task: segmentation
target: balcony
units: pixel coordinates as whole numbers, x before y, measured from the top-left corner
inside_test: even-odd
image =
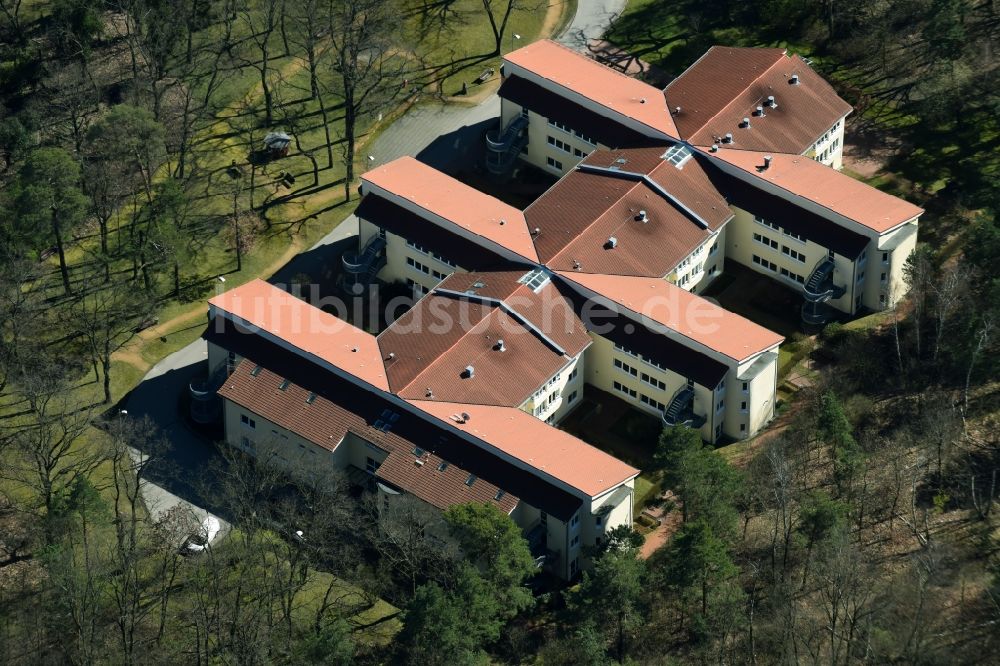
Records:
[[[503,176],[509,173],[521,151],[528,142],[528,118],[522,115],[515,117],[504,129],[498,128],[487,132],[486,139],[487,148],[489,152],[486,159],[486,170],[493,175]]]
[[[694,399],[695,393],[693,387],[684,385],[675,392],[666,410],[662,415],[663,426],[670,427],[681,425],[697,429],[703,426],[708,419],[704,416],[694,413]]]

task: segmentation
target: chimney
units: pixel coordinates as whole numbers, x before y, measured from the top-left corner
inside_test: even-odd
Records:
[[[741,127],[746,128],[750,128],[750,118],[745,116],[742,120]]]
[[[494,344],[494,349],[497,351],[502,352],[506,351],[506,349],[505,344],[503,339],[498,339],[495,345]]]
[[[640,210],[636,219],[644,224],[648,222],[648,218],[647,211],[643,210]]]
[[[733,134],[731,133],[726,133],[725,137],[723,139],[723,143],[724,143],[728,144],[733,143]]]
[[[799,78],[798,74],[793,74],[790,79],[790,84],[793,85],[799,85]]]
[[[612,236],[613,237],[609,237],[606,246],[610,248],[614,248],[616,247],[618,243],[618,239],[616,237]]]
[[[474,365],[467,365],[463,373],[463,378],[474,378]]]
[[[764,163],[762,170],[766,170],[770,167],[772,160],[772,156],[770,155],[766,155],[763,157]]]
[[[760,105],[759,104],[756,108],[756,114],[758,117],[762,117],[765,115],[764,112],[764,107]]]
[[[719,146],[717,143],[713,143],[710,148],[710,151],[714,153],[718,151],[719,150]]]
[[[772,95],[767,97],[767,106],[768,106],[772,108],[776,108],[777,106],[775,99],[776,98]]]

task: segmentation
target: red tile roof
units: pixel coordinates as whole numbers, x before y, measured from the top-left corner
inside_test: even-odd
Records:
[[[253,329],[259,329],[301,351],[303,355],[337,368],[377,388],[388,391],[389,386],[378,345],[374,336],[338,318],[319,309],[260,279],[256,279],[210,299],[210,315],[216,316],[211,307],[228,313]]]
[[[850,113],[851,106],[838,96],[831,86],[800,57],[777,48],[739,48],[714,46],[680,76],[668,85],[664,93],[670,109],[682,108],[673,117],[681,137],[693,144],[710,145],[726,134],[732,132],[737,148],[803,154],[839,119]],[[776,107],[770,109],[766,104],[768,96],[774,96]],[[756,106],[764,106],[764,117],[755,116]],[[740,127],[743,118],[750,118],[750,128]],[[798,85],[791,84],[793,74],[798,76]]]
[[[507,249],[533,262],[538,260],[527,229],[522,211],[477,190],[411,157],[405,156],[368,171],[361,177],[363,181],[408,201],[431,214],[436,215],[473,234]]]
[[[552,427],[531,415],[515,408],[415,400],[410,402],[442,422],[477,438],[507,455],[522,461],[555,479],[592,497],[614,488],[638,475],[638,470],[567,433]],[[467,419],[460,417],[464,413]]]
[[[540,40],[507,54],[503,59],[569,90],[579,94],[616,113],[632,119],[665,135],[676,137],[677,131],[661,91],[654,87],[625,75],[599,63],[575,51],[550,40]]]
[[[595,151],[575,170],[569,173],[525,211],[540,258],[550,269],[663,278],[733,215],[725,200],[713,186],[699,160],[692,156],[679,168],[663,159],[667,147]],[[646,223],[638,220],[639,211],[647,211]],[[613,248],[610,241],[612,237],[617,240]]]
[[[677,333],[697,343],[737,361],[741,361],[777,345],[783,340],[782,336],[664,280],[655,278],[596,275],[559,271],[561,276],[641,316],[645,319]]]
[[[510,406],[519,406],[591,342],[587,332],[566,301],[550,282],[537,293],[517,282],[526,271],[489,273],[457,274],[447,279],[378,337],[392,392],[404,398]],[[470,377],[465,370],[470,366],[474,369]]]
[[[721,160],[786,191],[792,196],[806,199],[881,234],[922,214],[924,210],[905,200],[883,192],[836,170],[805,157],[785,154],[771,154],[770,166],[764,171],[764,153],[724,148],[710,155],[714,158]]]
[[[508,514],[519,503],[516,496],[504,492],[497,501],[498,486],[479,478],[471,487],[465,483],[470,473],[453,463],[441,468],[442,458],[426,450],[419,457],[413,453],[415,446],[427,447],[426,443],[410,441],[393,431],[385,432],[373,427],[358,415],[319,395],[308,402],[311,392],[293,383],[279,389],[284,378],[264,367],[254,374],[255,363],[244,359],[219,390],[219,395],[329,451],[336,450],[349,432],[387,452],[388,456],[378,469],[376,475],[392,484],[441,509],[457,504],[473,501],[491,503]]]

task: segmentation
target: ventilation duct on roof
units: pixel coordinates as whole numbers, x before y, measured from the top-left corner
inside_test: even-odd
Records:
[[[799,85],[799,78],[798,74],[793,74],[790,78],[789,84],[793,85]]]
[[[734,143],[733,142],[733,134],[731,133],[726,133],[726,134],[723,139],[723,143],[728,144]]]
[[[638,221],[644,223],[644,224],[648,222],[648,215],[646,210],[640,210],[636,219]]]
[[[767,105],[771,108],[776,108],[777,106],[775,99],[776,98],[772,95],[767,97]]]
[[[680,114],[682,109],[681,106],[676,106],[674,109],[674,113],[675,115],[679,115]]]
[[[741,127],[744,128],[750,128],[750,118],[745,116],[742,120]]]
[[[616,237],[612,236],[613,237],[609,237],[606,243],[606,247],[610,248],[614,248],[616,247],[618,243],[618,239]]]
[[[764,112],[764,107],[760,105],[758,105],[755,112],[758,117],[762,117],[765,115]]]
[[[764,162],[762,170],[766,170],[770,167],[772,160],[772,156],[770,155],[765,155],[763,158]]]
[[[498,339],[495,345],[494,344],[494,349],[497,351],[502,352],[506,351],[506,349],[505,344],[503,339]]]
[[[714,153],[718,151],[719,147],[717,143],[713,143],[710,148],[710,151]]]
[[[474,365],[467,365],[462,374],[463,378],[474,378]]]

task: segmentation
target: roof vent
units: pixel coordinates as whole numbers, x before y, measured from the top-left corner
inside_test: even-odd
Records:
[[[723,139],[723,143],[728,144],[733,143],[733,134],[731,133],[726,133],[726,134]]]
[[[713,143],[710,148],[710,151],[714,153],[718,151],[719,150],[719,146],[717,143]]]
[[[494,349],[497,351],[502,352],[506,351],[506,349],[505,344],[503,339],[498,339],[495,345],[494,344]]]
[[[474,378],[474,365],[469,365],[465,367],[465,368],[462,374],[463,378]]]
[[[759,104],[756,108],[755,112],[758,117],[762,117],[765,115],[764,112],[764,107],[760,105]]]
[[[675,115],[679,115],[680,114],[682,109],[681,106],[676,106],[674,109],[674,113]]]
[[[394,352],[390,352],[387,357],[386,360],[394,360],[396,356]]]
[[[462,412],[460,415],[460,419],[461,417],[463,423],[471,420],[471,416],[470,414],[466,412]]]
[[[793,85],[799,85],[799,78],[798,74],[793,74],[790,78],[789,84]]]
[[[536,235],[536,236],[540,234],[541,230],[539,227],[535,227],[532,231],[532,235]]]
[[[744,117],[740,126],[743,128],[750,128],[750,118],[746,117]]]
[[[767,105],[771,108],[777,108],[777,103],[776,105],[775,97],[772,95],[767,97]]]
[[[640,210],[636,219],[644,224],[648,222],[648,215],[646,210]]]
[[[580,270],[581,266],[581,264],[579,261],[574,259],[572,263],[573,269],[576,270]]]
[[[770,167],[772,160],[772,156],[770,155],[767,155],[763,156],[764,163],[762,169],[762,170],[766,170]]]
[[[613,236],[608,238],[606,245],[606,247],[610,248],[614,248],[616,247],[618,243],[618,239]]]
[[[417,467],[422,467],[424,464],[424,460],[419,458],[415,458],[414,462]]]
[[[499,221],[499,224],[502,226],[506,224],[506,223],[505,219],[501,218]]]
[[[434,396],[433,392],[430,386],[425,391],[425,397],[428,398],[433,398]]]
[[[640,101],[640,104],[645,104],[647,100],[645,99],[647,98],[642,98],[638,101]]]

